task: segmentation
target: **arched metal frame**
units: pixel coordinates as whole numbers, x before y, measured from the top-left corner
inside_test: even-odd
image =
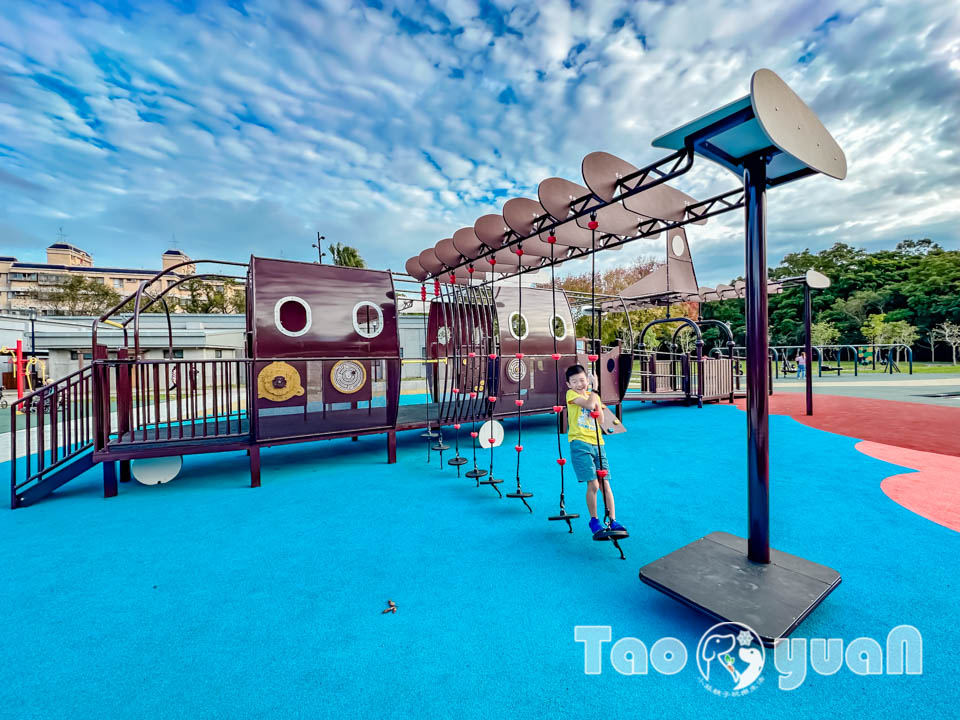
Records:
[[[697,402],[698,408],[703,408],[703,345],[702,334],[698,325],[692,320],[684,316],[672,317],[659,318],[649,322],[640,332],[638,344],[638,350],[642,353],[645,349],[644,339],[648,330],[655,325],[666,323],[683,323],[685,327],[689,327],[693,329],[697,337],[696,344],[696,360],[698,368],[697,397]]]
[[[734,336],[731,327],[725,322],[715,319],[705,319],[701,318],[696,321],[697,326],[703,327],[708,325],[712,327],[718,327],[722,329],[727,338],[728,357],[730,366],[730,388],[729,401],[732,405],[735,399],[735,392],[734,385],[735,375],[733,349],[735,345]],[[689,326],[682,324],[674,332],[671,345],[675,346],[678,337],[681,332]]]

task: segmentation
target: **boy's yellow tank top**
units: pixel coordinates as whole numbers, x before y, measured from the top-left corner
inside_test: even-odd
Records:
[[[572,401],[578,397],[585,398],[587,394],[580,394],[572,389],[568,389],[566,396],[568,423],[568,441],[580,440],[596,446],[598,436],[595,419],[590,416],[590,411],[576,404]],[[599,444],[604,445],[602,429],[599,434]]]

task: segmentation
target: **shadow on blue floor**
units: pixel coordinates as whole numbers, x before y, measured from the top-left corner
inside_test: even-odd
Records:
[[[730,406],[629,408],[624,420],[630,431],[608,441],[619,519],[631,530],[622,562],[612,547],[589,539],[582,488],[568,472],[567,506],[582,515],[573,535],[545,518],[557,511],[559,484],[552,419],[524,420],[522,487],[533,492],[534,513],[436,462],[427,466],[424,442],[416,431],[399,435],[397,465],[387,465],[384,435],[273,448],[263,451],[263,488],[250,490],[245,453],[187,456],[181,476],[165,486],[122,485],[118,498],[102,500],[99,467],[32,507],[0,513],[0,542],[6,551],[2,587],[7,615],[0,654],[8,679],[0,693],[0,708],[11,717],[338,717],[732,717],[771,711],[796,717],[875,716],[905,709],[935,717],[953,713],[957,700],[955,616],[960,535],[912,514],[882,495],[879,482],[898,468],[857,453],[854,440],[809,428],[785,417],[771,417],[773,546],[840,570],[844,582],[799,629],[797,637],[873,637],[882,643],[891,627],[911,623],[924,634],[924,676],[860,677],[845,669],[828,678],[810,673],[800,690],[780,691],[771,659],[763,687],[745,698],[717,698],[701,687],[692,654],[710,621],[639,583],[638,567],[713,530],[746,533],[745,416]],[[602,676],[584,675],[583,645],[574,642],[575,625],[610,625],[614,639],[633,635],[649,645],[663,636],[678,637],[692,653],[686,668],[676,675],[621,676],[605,656]],[[495,469],[511,489],[517,457],[509,440],[495,455]],[[381,615],[389,598],[398,604],[397,614]]]

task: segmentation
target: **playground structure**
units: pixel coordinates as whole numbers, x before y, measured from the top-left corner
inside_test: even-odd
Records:
[[[664,233],[669,248],[680,261],[686,248],[685,227],[743,208],[746,222],[746,272],[742,288],[747,312],[746,376],[749,538],[714,532],[640,569],[641,581],[713,617],[750,624],[766,643],[787,636],[841,581],[833,569],[770,548],[767,407],[769,386],[765,214],[766,190],[819,172],[841,180],[847,174],[844,154],[810,109],[770,70],[753,73],[750,94],[654,141],[670,153],[641,169],[606,153],[590,153],[582,163],[584,185],[553,177],[540,183],[537,199],[508,199],[500,215],[486,215],[407,261],[406,271],[421,284],[421,302],[427,303],[427,281],[434,283],[427,314],[426,401],[419,410],[401,410],[396,279],[390,272],[307,264],[253,257],[249,263],[221,263],[246,267],[247,357],[229,360],[144,360],[139,356],[139,313],[165,297],[158,281],[178,264],[155,276],[93,324],[93,363],[15,402],[12,413],[39,403],[35,425],[27,412],[25,470],[18,480],[18,462],[12,462],[11,506],[32,503],[98,462],[103,467],[104,496],[116,495],[119,482],[131,478],[131,461],[243,449],[249,451],[251,485],[259,486],[261,447],[386,432],[389,462],[396,461],[396,430],[424,428],[440,452],[448,448],[432,428],[516,414],[518,428],[516,496],[527,504],[520,480],[522,417],[528,413],[554,411],[558,416],[559,363],[577,360],[592,370],[606,404],[618,405],[626,395],[632,364],[649,365],[640,331],[638,351],[600,347],[595,331],[585,354],[577,353],[572,337],[559,337],[557,319],[573,321],[563,293],[522,288],[523,274]],[[742,185],[699,202],[666,184],[690,171],[698,154],[734,171]],[[655,323],[679,322],[696,334],[696,396],[702,404],[707,380],[699,325],[690,319],[662,318]],[[122,330],[123,343],[113,360],[96,336],[102,323]],[[733,346],[724,363],[729,365],[730,386],[717,386],[733,400]],[[133,299],[134,315],[121,321],[116,312]],[[652,391],[656,393],[657,359],[653,358]],[[514,408],[505,407],[501,397],[514,397]],[[516,279],[515,297],[506,281]]]

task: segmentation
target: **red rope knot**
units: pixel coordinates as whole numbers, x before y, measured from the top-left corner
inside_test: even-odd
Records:
[[[598,229],[598,222],[594,220],[591,220],[588,224],[589,229],[594,230]]]
[[[592,354],[588,355],[588,360],[591,362],[596,362],[599,358],[599,356],[595,354]]]
[[[487,442],[492,445],[496,442],[495,438],[491,436],[492,437],[487,438]]]
[[[518,359],[523,359],[524,355],[522,352],[519,352],[515,354],[515,357]]]
[[[439,279],[435,279],[434,282],[434,294],[439,297],[440,293],[440,283]]]
[[[460,390],[457,388],[452,388],[452,393],[455,394],[459,394]]]
[[[492,403],[497,401],[497,397],[493,395],[492,395],[488,397],[489,402],[491,402]]]
[[[523,251],[522,247],[518,246],[515,251],[515,252],[518,256],[522,256],[523,255]]]
[[[425,285],[421,285],[421,297],[422,301],[425,301],[427,296],[427,291]]]
[[[554,405],[552,408],[554,413],[560,414],[564,409],[562,405]]]
[[[561,466],[565,465],[566,461],[563,457],[557,459],[557,464]]]
[[[551,233],[552,234],[548,235],[547,242],[550,244],[554,244],[558,241],[557,240],[556,236]]]
[[[475,271],[475,268],[471,265],[469,265],[467,269],[468,273],[472,275]]]
[[[471,431],[470,434],[471,438],[477,438],[479,434],[479,433],[475,431]]]
[[[494,256],[490,256],[488,259],[489,264],[492,266],[496,264],[496,259]]]
[[[497,358],[497,354],[495,353],[491,353],[487,356],[492,360],[496,360]]]
[[[519,444],[518,443],[515,447],[516,452],[520,453],[523,449],[523,446]]]
[[[477,355],[476,354],[475,352],[469,352],[468,355],[468,357],[473,358]]]
[[[454,429],[458,430],[461,428],[461,424],[457,423],[455,423],[453,427],[454,427]]]
[[[522,407],[524,403],[524,400],[520,399],[516,399],[518,400],[515,400],[515,405],[518,407]]]
[[[599,479],[603,479],[607,477],[609,473],[609,471],[604,469],[601,469],[596,471],[597,476]]]
[[[557,353],[553,353],[551,357],[556,361],[559,361],[561,358],[561,354]]]
[[[469,395],[471,399],[475,399],[477,397],[477,393],[475,392],[470,392]]]
[[[456,274],[451,272],[449,275],[450,281],[453,285],[456,281]]]
[[[600,417],[600,412],[596,410],[594,410],[590,412],[590,416],[591,418],[596,419]]]

